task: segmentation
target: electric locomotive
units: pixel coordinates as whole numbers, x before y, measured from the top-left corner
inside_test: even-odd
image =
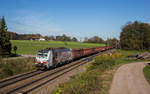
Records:
[[[42,70],[44,69],[48,69],[52,67],[56,67],[59,63],[60,64],[67,62],[70,62],[72,59],[72,49],[61,47],[59,48],[49,48],[42,50],[38,51],[37,55],[36,56],[36,61],[35,66]]]

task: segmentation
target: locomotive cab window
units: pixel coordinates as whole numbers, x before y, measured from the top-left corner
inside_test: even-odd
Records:
[[[39,53],[38,52],[37,57],[42,58],[47,58],[48,54],[49,53]]]

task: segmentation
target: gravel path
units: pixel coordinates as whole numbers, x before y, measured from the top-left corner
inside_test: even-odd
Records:
[[[113,80],[110,91],[109,90],[109,94],[150,94],[150,86],[146,80],[143,73],[143,68],[144,68],[146,64],[144,63],[130,63],[132,64],[127,64],[122,66],[117,70],[113,79]]]

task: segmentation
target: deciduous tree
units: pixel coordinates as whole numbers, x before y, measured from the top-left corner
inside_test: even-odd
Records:
[[[150,25],[146,23],[143,23],[136,21],[133,23],[129,23],[122,28],[122,32],[120,34],[120,44],[122,49],[126,49],[137,50],[148,50],[150,47]]]

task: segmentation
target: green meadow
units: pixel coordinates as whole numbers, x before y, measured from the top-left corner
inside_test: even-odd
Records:
[[[80,48],[88,48],[93,47],[104,46],[105,44],[92,43],[88,43],[74,42],[70,42],[54,41],[41,41],[25,40],[11,40],[12,46],[12,48],[16,45],[18,47],[17,52],[17,54],[29,54],[34,55],[36,54],[38,50],[43,49],[50,47],[63,47],[75,49]],[[12,50],[12,52],[14,52],[13,49]]]
[[[145,78],[146,78],[150,85],[150,65],[148,65],[144,68],[143,72],[144,71]]]

